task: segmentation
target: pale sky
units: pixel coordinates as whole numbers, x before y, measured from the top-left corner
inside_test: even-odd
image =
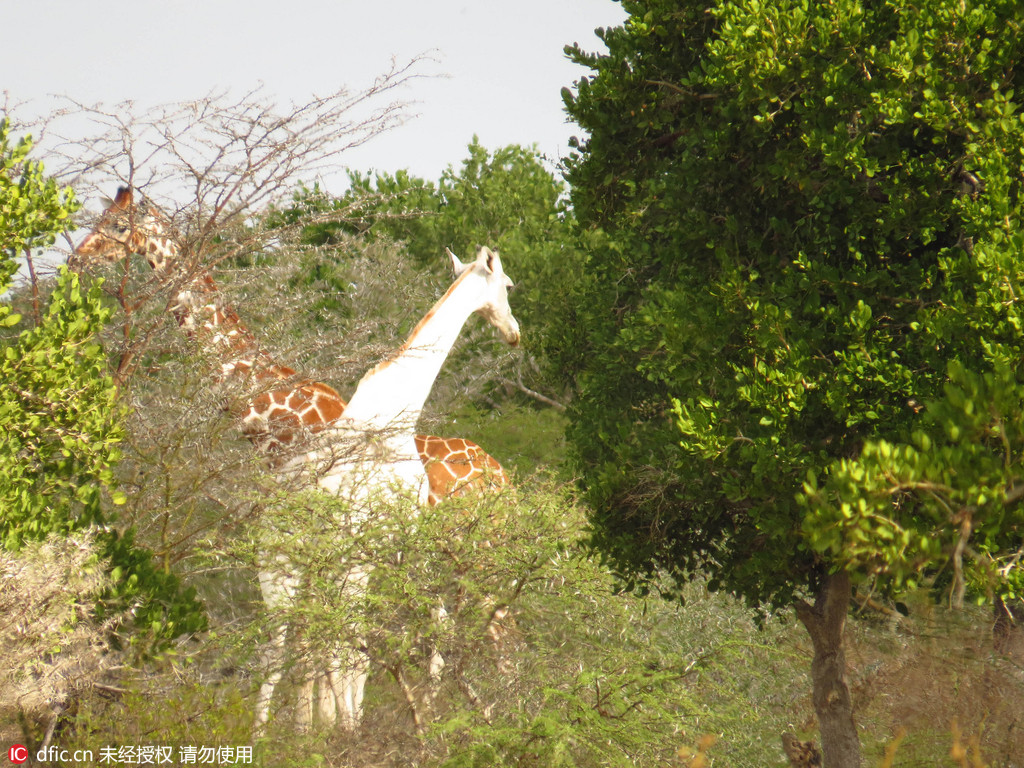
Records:
[[[562,46],[578,41],[586,50],[604,50],[593,29],[621,24],[626,14],[614,0],[301,0],[42,0],[21,2],[3,2],[5,33],[0,52],[0,86],[12,101],[43,105],[50,94],[70,97],[81,102],[111,105],[130,99],[144,107],[201,98],[225,87],[238,96],[262,83],[268,94],[295,103],[345,87],[360,91],[387,69],[394,57],[400,62],[432,51],[438,61],[420,70],[450,77],[417,79],[397,94],[417,117],[339,158],[340,163],[359,170],[409,171],[434,180],[446,166],[459,164],[474,133],[488,149],[511,143],[536,146],[554,161],[568,153],[568,137],[578,132],[563,113],[560,91],[586,72],[566,60]]]

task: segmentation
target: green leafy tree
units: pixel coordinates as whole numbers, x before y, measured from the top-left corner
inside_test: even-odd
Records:
[[[466,150],[468,155],[459,169],[448,167],[436,182],[409,175],[407,171],[364,173],[349,170],[349,189],[342,197],[330,198],[318,187],[300,187],[293,196],[293,206],[272,213],[273,224],[282,226],[314,218],[304,226],[302,238],[308,244],[324,245],[344,234],[367,234],[373,239],[382,237],[404,242],[410,255],[424,265],[434,263],[445,247],[451,247],[461,255],[482,244],[501,250],[534,245],[544,241],[568,241],[570,232],[565,226],[564,184],[555,177],[536,149],[512,144],[489,152],[475,137]]]
[[[182,591],[176,577],[155,567],[147,550],[134,547],[132,530],[118,531],[106,506],[108,498],[115,506],[125,501],[115,485],[114,469],[120,456],[124,411],[97,336],[112,312],[103,305],[100,284],[84,291],[77,275],[62,267],[50,298],[48,310],[36,325],[30,326],[6,304],[0,304],[0,324],[17,334],[3,339],[0,354],[0,431],[0,545],[15,552],[25,543],[94,528],[99,555],[110,561],[113,583],[101,602],[100,612],[108,616],[133,607],[136,626],[152,632],[158,641],[166,641],[181,633],[203,627],[202,612],[191,591]],[[42,164],[28,158],[33,144],[28,136],[12,143],[9,124],[0,120],[0,291],[7,292],[17,269],[17,255],[52,246],[78,206],[73,193],[45,177]]]
[[[570,114],[589,134],[566,165],[576,214],[597,244],[573,299],[580,325],[564,341],[560,359],[576,390],[569,437],[593,507],[594,542],[634,584],[664,568],[682,580],[708,570],[712,586],[744,596],[752,605],[793,605],[812,638],[814,695],[827,767],[859,765],[859,747],[843,665],[843,628],[853,585],[872,579],[890,589],[910,586],[942,567],[954,602],[974,583],[980,594],[1018,594],[1024,428],[1020,291],[1022,142],[1020,57],[1024,49],[1018,3],[933,0],[923,3],[804,2],[623,0],[630,17],[624,26],[599,32],[609,51],[599,56],[569,47],[570,57],[595,71],[564,96]]]
[[[62,269],[43,322],[21,331],[13,343],[6,344],[0,366],[5,384],[0,395],[0,421],[4,426],[0,504],[5,512],[0,524],[6,548],[16,548],[25,538],[40,539],[51,533],[64,533],[100,522],[102,491],[112,485],[112,467],[116,461],[121,434],[115,388],[105,373],[105,357],[94,337],[110,314],[102,305],[98,290],[83,292],[76,276]],[[16,257],[27,250],[50,247],[78,206],[71,190],[61,190],[53,180],[44,178],[42,164],[27,159],[32,143],[25,137],[11,147],[8,123],[0,123],[0,230],[3,248],[0,287],[6,292],[17,269]],[[23,319],[7,305],[0,305],[0,322],[11,328]]]

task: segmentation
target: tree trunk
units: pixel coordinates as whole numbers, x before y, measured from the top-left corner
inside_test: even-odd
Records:
[[[808,631],[813,644],[814,656],[812,663],[813,702],[819,723],[824,768],[861,768],[861,754],[858,734],[853,718],[851,697],[845,674],[844,628],[852,592],[848,574],[842,572],[828,576],[824,581],[812,605],[800,600],[795,607],[798,618]]]
[[[994,606],[993,645],[996,652],[1017,660],[1024,660],[1024,601],[1015,598],[1008,603],[997,595]]]

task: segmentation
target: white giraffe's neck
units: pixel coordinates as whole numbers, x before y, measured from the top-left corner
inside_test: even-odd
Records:
[[[478,284],[481,278],[470,271],[459,277],[417,326],[393,358],[380,363],[362,378],[345,411],[346,419],[365,428],[378,431],[414,429],[440,370],[468,318],[479,306]]]

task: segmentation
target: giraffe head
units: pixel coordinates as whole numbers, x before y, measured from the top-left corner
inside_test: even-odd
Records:
[[[476,261],[463,264],[450,249],[445,249],[451,259],[453,268],[457,278],[478,280],[480,287],[480,305],[475,311],[489,321],[502,335],[507,343],[513,346],[518,346],[520,339],[519,323],[513,315],[508,302],[508,291],[515,285],[504,272],[498,253],[484,246],[480,248]]]
[[[91,263],[118,261],[133,253],[145,256],[155,270],[163,270],[178,256],[178,248],[173,239],[169,220],[151,203],[143,197],[136,201],[133,191],[127,187],[121,187],[113,200],[109,200],[95,227],[76,248],[68,264],[73,268]]]

